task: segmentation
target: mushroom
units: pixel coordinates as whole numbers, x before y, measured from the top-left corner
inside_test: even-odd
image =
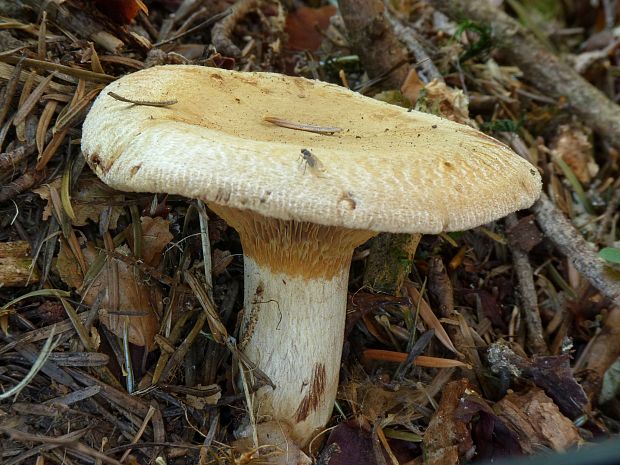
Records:
[[[104,182],[120,190],[177,194],[206,201],[210,208],[238,231],[244,251],[244,310],[238,346],[276,385],[261,387],[256,396],[253,411],[258,422],[272,421],[301,448],[329,421],[336,395],[344,330],[349,267],[353,249],[378,232],[434,233],[469,229],[531,205],[541,193],[541,179],[536,169],[498,141],[474,129],[434,116],[393,106],[328,83],[270,73],[246,73],[196,66],[166,66],[149,68],[124,77],[109,85],[97,98],[83,125],[82,150],[90,166]],[[148,102],[167,101],[165,106],[125,103],[116,97],[138,96]]]

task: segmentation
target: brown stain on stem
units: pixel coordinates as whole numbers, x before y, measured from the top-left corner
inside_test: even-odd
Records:
[[[322,400],[326,385],[326,373],[325,366],[321,363],[314,364],[314,371],[308,391],[299,405],[295,414],[295,421],[299,423],[305,420],[309,415],[311,413],[319,408]]]

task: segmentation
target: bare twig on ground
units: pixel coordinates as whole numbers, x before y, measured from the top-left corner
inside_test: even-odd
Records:
[[[491,26],[494,43],[506,56],[508,60],[518,66],[528,80],[546,95],[556,98],[564,97],[580,118],[614,145],[620,147],[620,107],[612,102],[600,91],[587,81],[571,67],[546,49],[526,30],[516,21],[486,1],[452,0],[429,0],[431,5],[455,20],[468,19]]]
[[[160,46],[173,41],[181,38],[188,34],[193,33],[203,28],[205,28],[217,21],[221,21],[217,24],[221,24],[225,22],[223,19],[230,15],[231,11],[226,9],[225,11],[210,17],[196,25],[190,28],[176,34],[171,37],[156,43],[154,46]],[[231,46],[236,47],[234,44]]]
[[[612,220],[620,205],[620,184],[617,180],[614,186],[614,190],[611,198],[608,203],[603,216],[596,233],[596,237],[597,241],[602,241],[605,245],[607,242],[604,238],[611,224]]]
[[[526,251],[522,250],[514,240],[510,240],[509,243],[512,254],[514,269],[518,279],[522,308],[527,328],[527,342],[532,354],[539,355],[544,355],[548,353],[548,348],[543,335],[543,328],[540,316],[537,297],[533,277],[533,271]],[[506,224],[509,228],[517,225],[518,221],[515,214],[511,214],[506,217]]]
[[[612,300],[616,306],[620,306],[620,273],[607,266],[602,259],[598,257],[593,246],[585,240],[579,232],[554,205],[544,192],[532,208],[536,215],[538,223],[545,234],[555,245],[561,253],[565,255],[573,264],[577,270],[589,280],[592,285],[596,288],[606,297]]]
[[[0,173],[9,173],[12,171],[17,169],[21,163],[34,153],[36,146],[33,140],[31,142],[18,146],[13,149],[3,153],[0,153]]]
[[[0,187],[0,203],[5,202],[26,191],[31,188],[40,181],[43,177],[41,173],[33,169],[29,169],[21,176],[4,186]]]
[[[388,12],[387,17],[393,29],[395,34],[398,38],[406,47],[410,54],[415,58],[420,70],[419,75],[423,82],[427,83],[436,80],[443,81],[443,77],[430,58],[427,52],[417,38],[418,34],[414,29],[401,23],[401,21],[393,15]]]
[[[232,8],[232,12],[213,26],[211,34],[212,38],[212,43],[218,52],[225,56],[238,57],[241,55],[241,50],[235,45],[231,39],[232,32],[239,21],[250,11],[257,6],[258,0],[239,0]]]
[[[359,57],[370,78],[376,78],[387,73],[386,77],[379,85],[385,88],[400,88],[408,72],[407,57],[404,49],[396,37],[384,13],[384,5],[382,0],[339,0],[339,9],[346,27],[350,45]]]

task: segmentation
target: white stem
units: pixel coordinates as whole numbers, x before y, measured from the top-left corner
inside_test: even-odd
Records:
[[[254,406],[258,422],[273,420],[280,422],[295,442],[303,447],[325,426],[331,414],[337,391],[346,313],[346,298],[349,267],[345,266],[332,279],[293,277],[284,274],[271,272],[268,268],[259,266],[252,258],[246,256],[244,260],[245,274],[245,312],[240,344],[245,354],[276,384],[276,390],[267,385],[258,391]]]

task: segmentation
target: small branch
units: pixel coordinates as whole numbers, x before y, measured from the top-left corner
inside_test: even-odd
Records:
[[[605,245],[608,241],[603,240],[605,235],[611,224],[613,216],[614,216],[620,205],[620,187],[618,181],[614,185],[614,191],[611,198],[608,203],[603,216],[596,233],[596,237],[597,241],[602,241]]]
[[[548,348],[543,335],[543,328],[540,316],[536,292],[533,277],[533,271],[527,254],[513,239],[509,243],[512,255],[514,269],[516,273],[520,290],[521,303],[527,327],[527,345],[533,355],[544,355],[548,353]],[[515,226],[518,222],[515,214],[509,214],[506,219],[506,225],[510,228]]]
[[[31,188],[40,181],[43,177],[40,172],[38,172],[32,169],[28,169],[22,176],[9,183],[4,186],[0,187],[0,203],[8,201]]]
[[[538,201],[533,205],[532,209],[535,213],[539,224],[546,236],[553,242],[560,252],[570,260],[578,271],[589,280],[592,285],[596,288],[606,297],[612,300],[616,306],[620,306],[620,273],[605,264],[603,260],[598,257],[593,246],[583,238],[579,232],[566,218],[549,199],[544,192]]]
[[[232,8],[232,12],[223,19],[214,25],[211,32],[212,42],[218,52],[225,56],[235,57],[236,58],[241,56],[241,51],[233,42],[231,38],[234,28],[241,20],[245,16],[254,8],[257,6],[257,0],[238,0]]]
[[[31,155],[33,154],[36,148],[34,141],[23,145],[22,145],[0,154],[0,173],[9,173],[14,170],[17,170],[18,166]]]
[[[407,57],[404,49],[396,37],[389,22],[384,13],[385,8],[382,0],[339,0],[339,9],[346,27],[349,41],[351,46],[360,59],[370,78],[376,78],[387,74],[386,78],[380,83],[383,88],[399,88],[408,74]]]
[[[395,34],[398,38],[406,47],[409,52],[415,59],[421,71],[419,74],[425,85],[434,80],[444,81],[443,77],[436,67],[423,46],[417,39],[418,34],[413,28],[403,25],[400,20],[388,12],[387,17],[393,29]]]
[[[453,0],[428,0],[431,5],[456,21],[465,18],[491,26],[494,43],[510,61],[519,67],[530,82],[544,94],[554,98],[565,97],[577,115],[585,122],[614,145],[620,148],[620,107],[612,102],[600,91],[588,82],[574,69],[550,52],[516,21],[500,10],[491,6],[487,1]]]

